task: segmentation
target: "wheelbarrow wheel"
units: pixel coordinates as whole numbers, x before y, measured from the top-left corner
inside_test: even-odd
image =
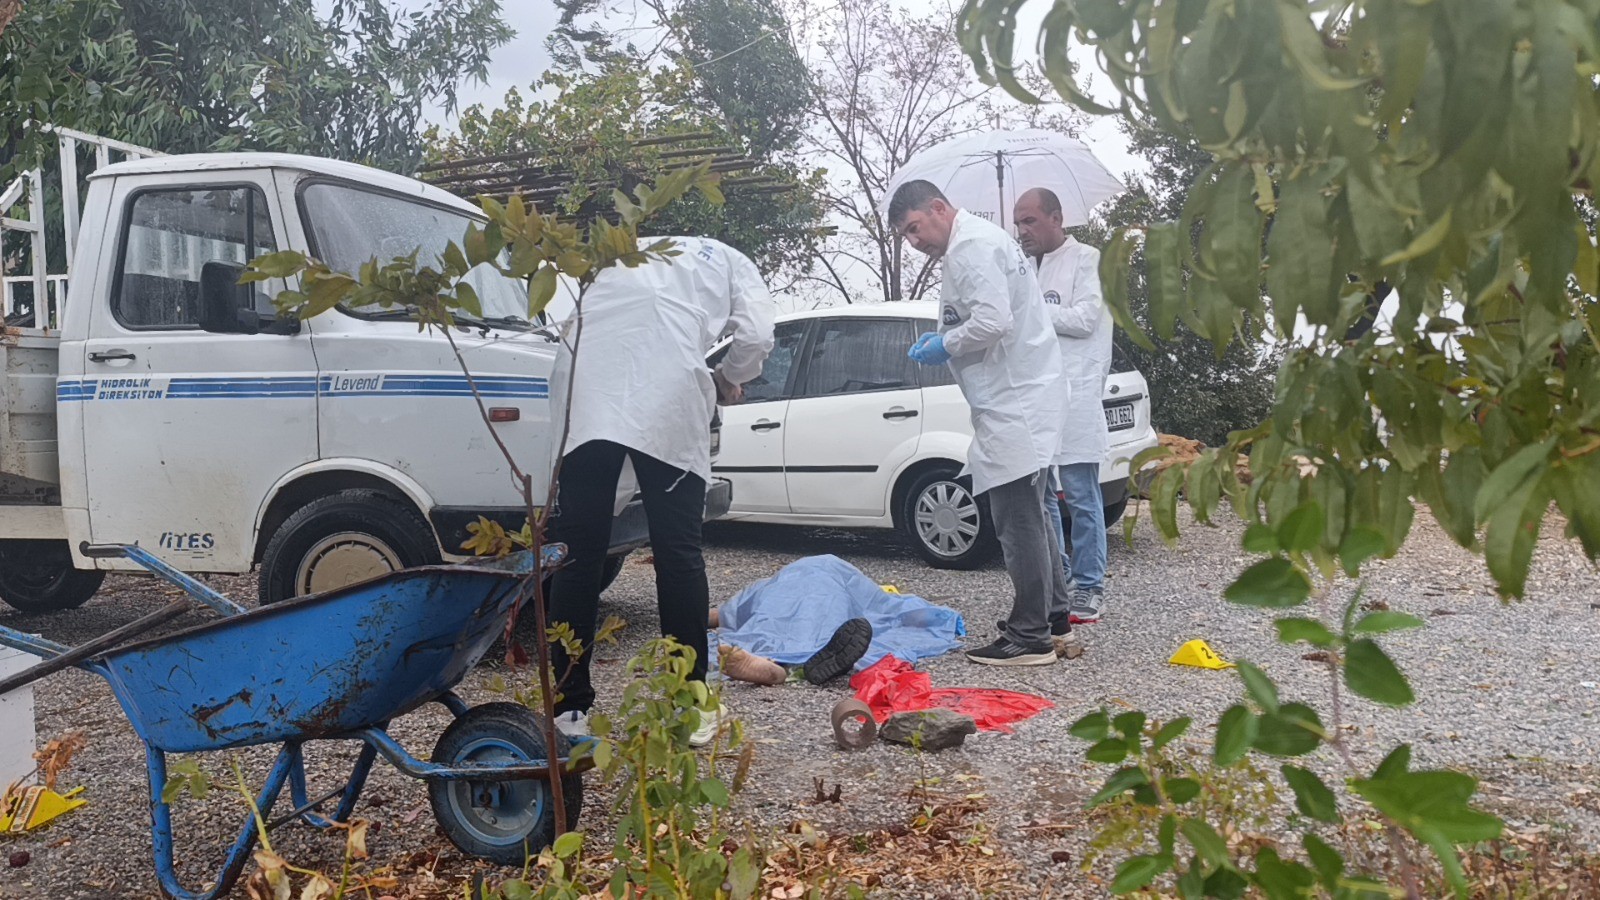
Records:
[[[542,778],[495,782],[431,779],[428,786],[434,816],[450,841],[463,852],[501,865],[520,866],[554,840],[555,820],[553,800],[548,782]],[[435,747],[432,761],[444,766],[481,765],[520,761],[540,763],[548,760],[540,717],[521,704],[500,702],[474,706],[448,726]],[[569,828],[576,823],[581,810],[583,783],[580,775],[565,775],[562,784]],[[570,741],[557,732],[557,757],[569,753]]]

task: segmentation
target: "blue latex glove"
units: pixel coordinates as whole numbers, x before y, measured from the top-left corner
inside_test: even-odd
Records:
[[[922,335],[909,351],[909,357],[920,364],[932,366],[942,365],[950,361],[951,357],[945,348],[943,335],[930,332]]]

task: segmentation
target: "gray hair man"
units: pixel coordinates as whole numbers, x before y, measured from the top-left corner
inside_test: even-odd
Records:
[[[1016,243],[1001,228],[953,206],[933,183],[913,180],[898,188],[887,210],[891,226],[923,254],[942,259],[941,310],[937,331],[921,335],[908,354],[924,365],[948,365],[971,410],[973,434],[966,465],[976,494],[985,496],[1015,593],[1011,613],[993,644],[967,652],[970,662],[997,666],[1047,665],[1057,661],[1054,635],[1062,640],[1062,655],[1075,656],[1079,649],[1069,623],[1070,587],[1052,542],[1042,502],[1049,489],[1049,470],[1059,446],[1062,417],[1060,353],[1044,307],[1034,269]]]
[[[1022,249],[1038,262],[1038,275],[1049,317],[1059,343],[1063,364],[1062,377],[1067,403],[1061,442],[1055,462],[1067,510],[1066,528],[1059,504],[1047,499],[1047,506],[1064,561],[1075,584],[1069,621],[1076,624],[1098,622],[1105,605],[1106,535],[1099,467],[1108,449],[1108,434],[1101,401],[1111,364],[1113,321],[1102,294],[1098,271],[1100,252],[1071,238],[1064,232],[1061,202],[1051,190],[1037,188],[1024,192],[1016,202],[1013,216]],[[1070,557],[1064,536],[1070,532]]]

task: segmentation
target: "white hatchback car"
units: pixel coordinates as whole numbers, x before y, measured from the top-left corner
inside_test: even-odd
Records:
[[[720,451],[712,472],[733,482],[732,505],[724,520],[835,527],[900,529],[931,566],[966,570],[983,564],[998,549],[985,508],[971,495],[969,479],[959,476],[972,435],[969,409],[948,368],[918,366],[905,355],[917,335],[935,329],[936,304],[928,301],[821,309],[778,317],[775,346],[758,378],[745,386],[744,402],[721,410]],[[1157,444],[1144,377],[1137,371],[1115,363],[1103,399],[1112,444],[1100,469],[1108,526],[1120,519],[1126,504],[1129,461],[1141,451]],[[709,358],[714,366],[725,351],[719,347]]]

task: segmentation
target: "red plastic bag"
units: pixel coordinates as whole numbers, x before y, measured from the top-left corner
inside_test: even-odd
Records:
[[[999,689],[963,688],[934,688],[927,673],[915,670],[911,664],[892,656],[886,656],[874,665],[852,676],[850,683],[858,698],[870,707],[876,720],[882,724],[892,713],[924,710],[942,707],[973,717],[979,729],[1010,733],[1012,724],[1029,718],[1056,704],[1042,697]]]

